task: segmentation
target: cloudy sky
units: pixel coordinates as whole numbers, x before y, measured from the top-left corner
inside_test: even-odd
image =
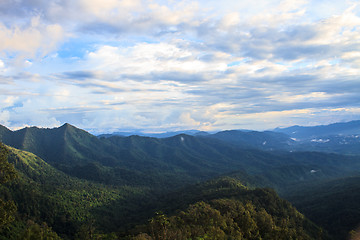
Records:
[[[230,129],[247,129],[264,130],[279,126],[328,124],[334,122],[360,119],[360,5],[358,1],[294,0],[202,0],[196,1],[174,0],[0,0],[0,123],[11,129],[16,129],[27,126],[56,127],[66,122],[94,133],[134,130],[156,132],[195,129],[210,131]]]

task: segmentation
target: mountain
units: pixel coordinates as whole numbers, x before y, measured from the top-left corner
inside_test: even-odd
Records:
[[[140,131],[124,132],[116,132],[109,134],[101,134],[97,136],[100,138],[106,137],[104,138],[106,138],[114,136],[124,136],[122,137],[135,136],[151,137],[158,138],[165,138],[172,137],[177,135],[184,134],[193,136],[200,135],[206,135],[209,133],[197,130],[185,130],[183,131],[168,132],[160,133],[145,133]]]
[[[19,216],[7,233],[6,238],[18,229],[26,229],[26,222],[29,217],[40,225],[44,220],[57,234],[66,239],[73,239],[80,234],[85,234],[83,239],[89,239],[93,228],[98,236],[104,233],[104,238],[114,234],[124,237],[132,233],[137,234],[135,226],[143,224],[158,210],[163,211],[171,217],[188,221],[177,213],[182,211],[186,215],[207,209],[211,213],[216,213],[222,221],[228,222],[233,227],[240,226],[236,218],[227,218],[234,212],[222,211],[230,206],[248,209],[251,221],[256,223],[255,230],[263,238],[269,235],[259,228],[258,221],[263,218],[273,222],[272,229],[294,230],[291,234],[305,234],[303,239],[317,239],[314,234],[318,234],[317,227],[311,227],[298,219],[305,219],[283,201],[272,191],[263,187],[273,187],[282,197],[286,197],[314,220],[316,220],[307,210],[317,206],[316,201],[322,202],[322,190],[310,192],[316,184],[336,183],[338,179],[360,176],[360,156],[355,156],[312,152],[290,151],[298,142],[286,145],[289,138],[282,133],[241,131],[227,131],[212,135],[200,136],[193,136],[182,134],[166,138],[157,138],[137,136],[99,138],[85,131],[68,124],[58,128],[46,129],[33,127],[14,131],[0,126],[0,140],[10,145],[11,154],[9,159],[15,166],[19,173],[20,179],[8,185],[0,186],[0,197],[12,200],[17,203]],[[326,184],[327,189],[334,189],[327,196],[332,196],[338,191],[340,196],[351,196],[351,191],[340,191]],[[341,201],[335,201],[335,205],[328,204],[318,216],[324,217],[326,211],[341,205]],[[235,237],[224,228],[213,227],[229,237]],[[301,225],[305,232],[299,232],[290,218]],[[338,223],[342,238],[348,228]],[[286,151],[275,149],[277,144],[283,144]],[[339,219],[347,214],[345,210],[337,215]],[[270,148],[264,147],[263,141],[269,141]],[[299,197],[291,198],[293,189]],[[190,223],[187,227],[190,232],[194,230]],[[285,212],[276,215],[283,207]],[[326,229],[330,226],[319,222]],[[184,231],[175,227],[172,231]],[[317,200],[313,202],[307,200],[312,198]],[[270,232],[276,236],[280,232]],[[279,225],[283,219],[285,225]],[[304,195],[308,190],[311,195]]]
[[[286,128],[277,128],[273,131],[277,132],[284,133],[294,138],[301,140],[308,139],[312,139],[326,136],[339,135],[349,135],[360,134],[360,120],[356,120],[358,121],[353,121],[341,123],[336,123],[328,125],[314,126],[312,127],[294,126]]]
[[[227,130],[229,131],[223,131],[213,134],[207,135],[205,136],[217,139],[242,148],[250,148],[266,150],[288,150],[294,144],[294,140],[293,140],[286,134],[268,131],[260,132],[254,131]]]
[[[219,132],[215,134],[210,134],[203,136],[217,139],[244,149],[256,149],[268,151],[313,151],[351,155],[360,155],[360,127],[360,121],[352,121],[354,122],[332,124],[327,126],[305,127],[294,126],[289,128],[281,129],[276,129],[273,131],[266,131],[262,132],[254,131],[248,131],[232,130]]]
[[[58,128],[51,129],[27,128],[16,131],[6,131],[5,135],[0,135],[0,140],[11,146],[34,153],[56,168],[72,176],[101,183],[110,184],[121,186],[126,185],[151,187],[155,189],[162,188],[170,189],[199,181],[206,180],[227,173],[240,170],[255,176],[262,176],[273,187],[291,184],[295,182],[317,179],[327,179],[337,177],[356,172],[360,164],[358,157],[345,156],[315,153],[304,153],[268,152],[256,150],[254,146],[264,145],[262,141],[269,141],[270,147],[288,140],[286,136],[279,133],[265,132],[261,133],[257,132],[230,131],[217,133],[213,136],[201,136],[197,137],[183,134],[167,138],[154,138],[137,136],[123,137],[115,136],[107,138],[99,138],[73,126],[66,124]],[[247,145],[241,145],[248,138]]]

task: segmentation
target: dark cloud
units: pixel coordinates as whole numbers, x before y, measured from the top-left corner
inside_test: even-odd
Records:
[[[70,72],[65,72],[61,75],[60,76],[61,78],[70,79],[78,80],[91,79],[96,78],[97,76],[94,72],[90,71],[74,71]]]
[[[109,34],[117,36],[117,35],[128,32],[129,29],[128,29],[123,25],[119,23],[120,24],[114,24],[106,22],[98,21],[94,21],[96,22],[92,22],[81,25],[78,27],[78,31],[81,32],[91,34],[101,35],[102,34]],[[126,26],[128,27],[128,28],[132,25],[130,24]]]
[[[304,58],[317,59],[324,58],[325,55],[329,56],[333,56],[337,54],[336,53],[331,45],[303,45],[299,44],[283,44],[280,46],[274,49],[273,53],[275,58],[287,61],[292,60],[293,60]]]
[[[169,81],[174,81],[184,83],[199,82],[203,82],[208,80],[208,78],[205,73],[194,73],[176,72],[170,71],[172,72],[154,72],[147,74],[140,75],[138,74],[125,74],[121,75],[122,78],[137,81],[152,81],[157,82],[162,80]]]
[[[0,13],[2,17],[16,18],[23,17],[27,17],[41,13],[42,10],[48,1],[34,0],[3,0],[1,1],[0,2]]]

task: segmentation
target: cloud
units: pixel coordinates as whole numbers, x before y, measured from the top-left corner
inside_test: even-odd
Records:
[[[226,63],[216,60],[209,62],[201,60],[201,52],[191,51],[190,49],[178,47],[176,43],[142,43],[134,46],[125,48],[121,47],[107,46],[101,46],[96,51],[88,53],[87,62],[88,67],[93,66],[92,68],[96,70],[102,71],[117,77],[134,80],[157,81],[165,80],[185,82],[197,81],[201,81],[208,78],[207,73],[223,71],[226,70]]]
[[[316,114],[323,120],[332,116],[337,119],[357,116],[360,68],[360,29],[359,7],[352,3],[320,1],[227,1],[197,1],[97,0],[93,1],[77,0],[50,1],[28,0],[5,0],[0,2],[0,12],[3,17],[0,26],[0,78],[2,101],[1,113],[3,121],[13,126],[20,126],[23,118],[27,125],[39,123],[53,125],[67,120],[80,127],[105,131],[107,127],[155,129],[159,131],[166,129],[193,128],[205,129],[242,128],[246,126],[273,126],[277,122],[285,125],[316,122]],[[347,109],[347,111],[331,111],[331,109]],[[35,113],[49,121],[41,120]]]
[[[26,67],[27,59],[41,58],[53,51],[57,49],[58,45],[63,39],[65,34],[63,28],[57,24],[46,24],[42,23],[40,17],[38,16],[32,18],[26,26],[22,26],[19,24],[15,24],[9,27],[0,22],[0,53],[2,57],[8,61],[12,59]]]

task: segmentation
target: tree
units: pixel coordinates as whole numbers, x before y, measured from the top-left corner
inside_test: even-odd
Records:
[[[13,165],[8,162],[8,156],[9,152],[7,148],[0,141],[0,184],[3,184],[15,178],[16,176],[16,170],[15,170]],[[12,201],[6,201],[0,198],[0,230],[6,225],[14,220],[14,215],[16,211],[17,210],[14,202]]]
[[[156,216],[150,220],[150,226],[152,238],[156,240],[164,240],[168,239],[167,234],[168,228],[170,223],[168,217],[164,214],[161,212],[156,212]]]
[[[48,227],[46,223],[44,223],[41,225],[38,224],[30,220],[29,219],[27,229],[25,230],[21,236],[21,239],[26,240],[61,240],[61,238],[49,227]]]

